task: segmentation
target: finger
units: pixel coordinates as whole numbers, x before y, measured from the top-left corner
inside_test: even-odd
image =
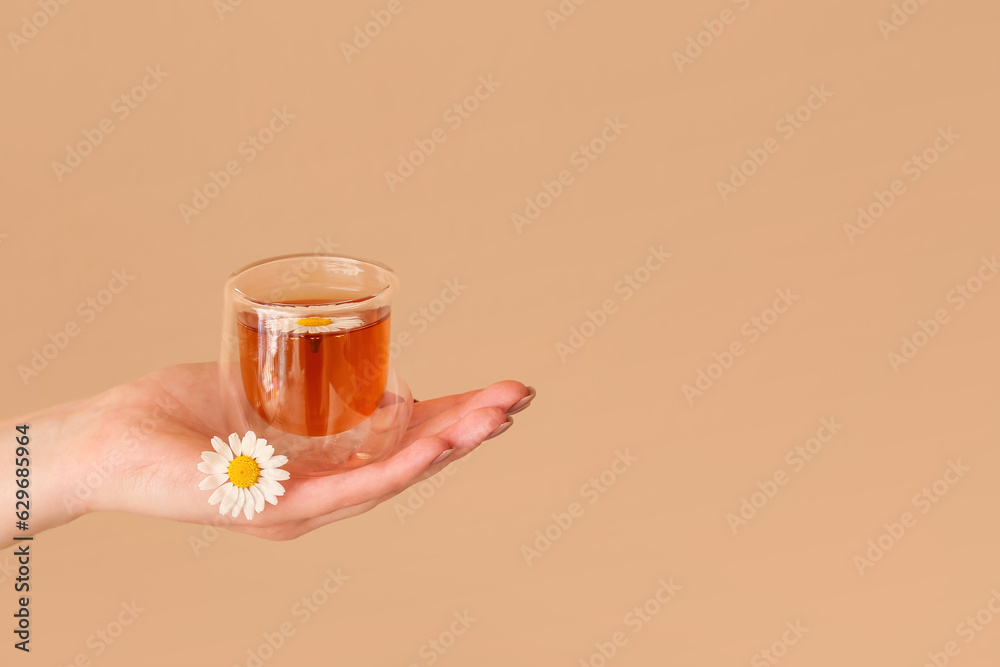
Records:
[[[415,441],[387,460],[374,463],[341,474],[305,479],[290,487],[285,499],[288,510],[293,514],[304,518],[328,514],[343,507],[360,504],[380,497],[399,487],[404,487],[430,465],[437,456],[451,448],[450,443],[439,437],[427,437]]]
[[[407,437],[419,438],[429,434],[442,431],[471,411],[481,408],[492,407],[500,408],[504,412],[531,393],[524,384],[516,381],[500,381],[480,390],[423,401],[414,406]]]
[[[506,415],[497,407],[475,410],[441,433],[418,439],[388,459],[339,474],[284,483],[286,492],[276,507],[267,509],[253,526],[225,516],[219,520],[221,524],[246,532],[270,537],[274,534],[305,532],[330,522],[367,511],[383,500],[396,495],[417,481],[425,478],[427,469],[439,470],[443,463],[435,465],[434,461],[445,452],[452,452],[445,460],[455,460],[473,449],[500,424],[505,423]]]
[[[414,401],[410,422],[410,427],[417,425],[454,406],[463,403],[474,395],[483,389],[478,389],[459,394],[418,401]]]
[[[315,529],[332,522],[360,514],[397,495],[414,484],[435,474],[449,463],[471,452],[501,425],[505,424],[509,419],[501,409],[494,407],[476,409],[435,437],[437,440],[447,445],[440,453],[451,452],[448,456],[438,462],[436,456],[426,467],[414,469],[413,474],[395,479],[395,484],[380,494],[368,496],[362,503],[337,508],[332,512],[306,520],[300,528],[307,531]],[[353,472],[360,472],[366,468],[361,468]],[[381,464],[372,464],[367,467],[373,467]]]
[[[359,515],[372,509],[379,504],[382,500],[372,500],[368,502],[343,508],[322,517],[315,517],[303,520],[286,521],[277,524],[252,526],[248,524],[242,524],[227,526],[227,530],[248,534],[263,539],[282,541],[294,539],[330,523]]]
[[[496,418],[496,413],[487,419],[485,428],[494,427],[484,435],[478,434],[473,435],[471,419],[483,419],[482,412],[496,410],[495,408],[487,408],[474,411],[440,435],[453,444],[455,451],[444,459],[432,465],[411,483],[416,484],[436,474],[453,462],[470,454],[480,446],[483,442],[503,433],[513,424],[514,418],[503,413],[498,424]],[[379,502],[383,502],[393,496],[382,497]]]
[[[431,465],[425,472],[433,474],[449,463],[468,454],[482,443],[493,433],[508,421],[512,422],[514,418],[509,418],[501,408],[491,406],[472,410],[468,413],[436,435],[449,443],[454,451],[445,458]]]
[[[423,424],[407,433],[409,444],[390,458],[341,474],[309,479],[288,485],[288,490],[278,506],[262,515],[263,521],[253,526],[239,524],[247,532],[275,539],[275,533],[285,537],[288,533],[302,534],[333,521],[357,515],[396,495],[413,484],[435,474],[448,464],[470,453],[494,431],[508,421],[506,410],[530,393],[522,383],[504,381],[483,389],[421,402],[419,406],[432,405],[437,408]],[[455,450],[436,465],[433,460],[448,450]],[[442,427],[436,434],[431,428],[435,425]],[[420,436],[413,431],[425,431]]]
[[[342,508],[323,516],[306,519],[292,526],[280,526],[275,529],[282,533],[293,532],[295,537],[307,533],[334,522],[353,517],[369,511],[381,503],[383,499],[374,499],[367,502]],[[388,496],[398,495],[399,491]],[[270,539],[275,539],[271,534]]]
[[[498,397],[504,400],[510,397],[514,398],[507,407],[529,394],[529,389],[520,382],[512,381],[501,381],[482,389],[473,390],[458,394],[420,401],[414,404],[410,425],[411,427],[424,422],[440,413],[463,405],[485,392],[489,396]],[[475,404],[472,408],[485,406],[483,404]],[[508,396],[505,392],[514,391]]]

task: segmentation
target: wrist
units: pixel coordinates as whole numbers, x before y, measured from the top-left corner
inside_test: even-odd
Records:
[[[76,484],[85,473],[90,426],[86,401],[77,401],[48,408],[15,418],[0,420],[0,517],[4,516],[8,507],[13,529],[16,509],[24,510],[25,505],[14,505],[19,499],[28,504],[27,530],[15,530],[20,536],[31,536],[53,527],[67,523],[92,510],[93,493],[87,494]],[[26,436],[27,444],[19,445],[19,438]],[[0,535],[7,533],[0,522]],[[17,473],[19,469],[28,471],[26,475]]]

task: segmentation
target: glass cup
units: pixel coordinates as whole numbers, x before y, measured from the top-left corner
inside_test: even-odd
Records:
[[[413,399],[405,383],[394,374],[389,353],[391,302],[399,283],[392,269],[375,262],[330,255],[302,254],[272,258],[249,265],[232,274],[226,284],[222,354],[220,361],[222,404],[229,433],[253,430],[290,458],[285,468],[300,475],[319,475],[352,468],[386,457],[400,441],[409,419]]]

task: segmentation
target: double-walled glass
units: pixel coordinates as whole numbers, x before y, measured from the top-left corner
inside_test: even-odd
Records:
[[[346,257],[306,254],[271,258],[240,269],[227,280],[221,364],[223,403],[230,432],[253,430],[289,453],[288,469],[305,474],[322,474],[376,460],[398,442],[408,421],[412,401],[406,385],[394,375],[389,354],[391,302],[399,284],[395,273],[383,264]]]

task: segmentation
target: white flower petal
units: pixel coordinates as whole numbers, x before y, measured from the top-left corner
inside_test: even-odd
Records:
[[[228,466],[229,460],[220,454],[214,451],[204,451],[201,456],[206,463],[222,466]]]
[[[289,479],[290,475],[288,472],[279,468],[262,468],[260,473],[262,478],[264,478],[276,481],[280,481]]]
[[[246,494],[246,489],[237,487],[238,492],[236,500],[231,512],[233,519],[237,516],[242,509],[245,503],[247,495]]]
[[[232,433],[229,437],[229,446],[231,449],[234,456],[241,456],[241,440],[236,433]]]
[[[277,468],[287,463],[288,461],[287,457],[282,455],[278,455],[270,458],[268,460],[258,463],[262,469]]]
[[[233,454],[227,443],[222,440],[217,436],[213,436],[211,443],[216,452],[217,452],[227,461],[231,461],[233,458]]]
[[[243,489],[244,493],[244,498],[243,511],[247,520],[252,520],[255,510],[255,500],[249,489]]]
[[[239,488],[231,484],[231,483],[222,487],[227,489],[224,495],[220,507],[220,514],[226,514],[230,512],[240,497]]]
[[[354,328],[363,324],[363,319],[355,316],[348,316],[346,317],[334,318],[332,324],[328,325],[334,330],[344,330]]]
[[[253,456],[256,448],[257,439],[256,435],[253,431],[249,431],[243,436],[241,447],[241,454],[247,456]]]
[[[258,445],[255,457],[259,465],[262,464],[270,459],[274,454],[274,448],[269,445],[261,446],[260,443],[267,441],[258,440]]]
[[[232,483],[227,481],[223,485],[216,489],[214,493],[210,497],[208,501],[210,505],[216,505],[221,501],[228,491],[228,488],[233,487]]]
[[[278,484],[275,482],[270,482],[267,480],[259,480],[257,484],[253,487],[261,493],[265,500],[273,505],[277,505],[277,496],[274,492],[276,488],[268,485],[271,484]]]
[[[266,499],[273,504],[277,504],[277,497],[284,495],[284,489],[282,485],[276,481],[262,477],[258,481],[257,485],[265,496]],[[274,500],[270,499],[274,496]]]
[[[254,508],[257,513],[262,512],[265,506],[265,499],[263,494],[259,488],[256,485],[248,489],[254,501]]]
[[[214,474],[205,478],[199,485],[199,489],[204,490],[215,489],[226,482],[229,479],[227,474]]]
[[[223,465],[221,466],[204,462],[198,463],[197,469],[202,472],[209,475],[224,474],[228,472],[228,465]]]
[[[267,502],[273,505],[277,505],[277,497],[272,493],[263,487],[258,485],[254,487],[259,490],[264,498]]]

